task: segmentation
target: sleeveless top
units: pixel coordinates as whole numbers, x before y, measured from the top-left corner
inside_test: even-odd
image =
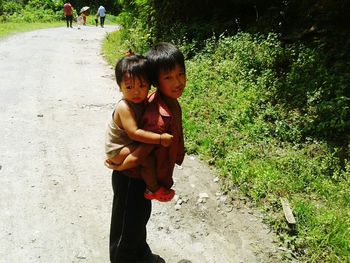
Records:
[[[112,114],[111,118],[107,126],[106,134],[105,139],[105,153],[108,159],[112,158],[119,154],[120,150],[124,147],[134,142],[134,141],[129,138],[125,130],[119,127],[115,122],[113,117],[115,113],[115,109]],[[121,99],[116,105],[122,100],[124,100],[134,112],[136,119],[137,124],[138,126],[143,114],[145,108],[143,103],[135,104],[131,102],[126,101],[125,99]]]

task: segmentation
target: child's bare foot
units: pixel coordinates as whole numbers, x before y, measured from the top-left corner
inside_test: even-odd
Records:
[[[164,187],[160,187],[157,191],[153,192],[147,189],[146,190],[144,194],[144,196],[146,199],[153,200],[157,200],[161,202],[167,202],[172,200],[175,194],[175,191],[172,189],[168,189]]]

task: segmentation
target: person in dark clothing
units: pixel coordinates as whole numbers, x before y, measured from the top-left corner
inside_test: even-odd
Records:
[[[66,18],[67,28],[69,27],[72,28],[73,14],[73,8],[70,2],[68,2],[64,4],[64,14]]]

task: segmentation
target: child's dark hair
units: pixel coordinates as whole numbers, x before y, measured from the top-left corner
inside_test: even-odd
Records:
[[[173,69],[178,65],[185,71],[185,66],[184,57],[180,50],[174,45],[170,43],[165,42],[161,42],[153,46],[149,51],[146,56],[149,64],[150,74],[150,80],[152,85],[157,85],[158,81],[159,71],[169,71]]]
[[[141,55],[131,55],[122,58],[118,61],[115,67],[115,75],[117,84],[120,86],[125,74],[129,74],[132,79],[137,78],[146,80],[148,82],[150,81],[149,74],[149,66],[145,57]]]

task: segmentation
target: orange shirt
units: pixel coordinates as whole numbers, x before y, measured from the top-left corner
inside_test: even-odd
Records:
[[[181,110],[179,103],[175,101],[174,105],[170,107],[163,100],[161,96],[157,91],[149,96],[147,106],[142,119],[140,127],[145,130],[151,131],[157,133],[169,133],[173,135],[173,139],[172,144],[168,147],[163,147],[159,145],[151,145],[147,147],[154,147],[153,153],[155,154],[156,162],[156,170],[158,182],[169,189],[173,184],[173,179],[172,177],[175,164],[182,164],[185,155],[184,150],[184,142],[182,125]],[[123,172],[128,176],[140,178],[139,169],[133,169]]]

